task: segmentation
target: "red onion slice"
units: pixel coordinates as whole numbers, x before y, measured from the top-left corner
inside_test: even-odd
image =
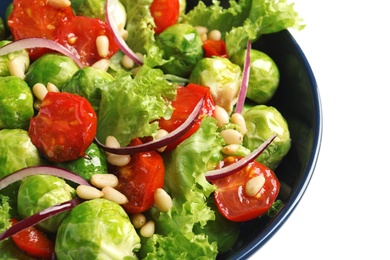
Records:
[[[223,177],[225,177],[238,171],[242,169],[247,166],[247,164],[254,161],[268,146],[277,136],[277,134],[275,134],[268,139],[264,142],[256,149],[249,154],[238,161],[225,167],[218,169],[209,171],[205,173],[205,176],[208,181],[217,179]]]
[[[238,100],[236,105],[235,112],[241,114],[245,103],[246,94],[247,92],[249,79],[250,71],[250,57],[251,45],[251,41],[249,40],[247,44],[246,54],[245,59],[242,82],[239,94]]]
[[[135,153],[142,152],[152,151],[170,144],[171,143],[185,134],[192,126],[196,121],[202,109],[204,101],[204,96],[197,104],[192,112],[188,117],[185,122],[173,131],[166,136],[160,139],[145,143],[140,145],[117,148],[108,147],[95,138],[96,143],[104,150],[107,152],[120,155],[131,155]]]
[[[5,55],[12,52],[19,51],[24,49],[43,48],[45,48],[53,50],[63,54],[67,56],[73,60],[80,68],[84,67],[84,66],[81,62],[78,57],[73,54],[72,52],[62,45],[52,40],[47,39],[43,38],[27,38],[19,40],[18,40],[8,44],[0,48],[0,56]]]
[[[21,180],[26,177],[39,174],[43,174],[55,176],[72,181],[73,182],[82,185],[86,185],[91,186],[88,181],[84,179],[80,176],[73,173],[67,170],[61,168],[50,166],[32,166],[30,167],[24,168],[4,177],[0,181],[0,190],[17,181]]]
[[[39,212],[18,222],[2,233],[0,235],[0,241],[5,239],[13,235],[14,235],[24,229],[35,225],[44,220],[61,213],[69,210],[73,208],[82,202],[82,200],[76,197],[76,198],[50,207]]]
[[[106,19],[110,29],[111,29],[114,35],[114,38],[119,47],[123,52],[123,53],[129,57],[137,64],[141,66],[143,63],[137,56],[129,47],[122,37],[116,24],[112,14],[114,9],[114,5],[113,0],[107,0],[106,5]]]

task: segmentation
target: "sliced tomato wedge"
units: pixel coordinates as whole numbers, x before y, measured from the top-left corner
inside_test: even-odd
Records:
[[[155,29],[155,33],[159,34],[163,31],[168,27],[176,23],[177,23],[179,15],[180,9],[180,7],[179,0],[154,0],[151,5],[150,8],[151,14],[154,19],[155,25],[156,25]]]
[[[30,120],[29,135],[32,142],[43,155],[49,160],[53,162],[64,162],[77,159],[85,154],[85,150],[90,146],[96,134],[97,122],[97,118],[95,112],[89,102],[84,98],[75,94],[63,92],[49,92],[43,100],[38,114]]]
[[[215,56],[228,58],[226,57],[228,57],[226,49],[226,45],[224,41],[222,40],[207,40],[203,42],[204,57],[211,57]]]
[[[74,19],[74,14],[71,7],[61,8],[55,8],[49,5],[47,0],[13,0],[13,8],[8,20],[8,24],[14,40],[37,37],[53,40],[57,39],[57,33],[59,29],[64,23]],[[31,59],[36,59],[50,50],[39,48],[29,50]]]
[[[214,194],[215,201],[219,211],[226,218],[235,222],[242,222],[251,220],[264,214],[272,205],[278,195],[280,187],[280,183],[277,177],[273,171],[259,162],[255,161],[250,163],[243,169],[230,175],[211,181],[216,186],[216,190]],[[229,156],[223,160],[223,165],[229,165],[239,160],[242,157]],[[250,184],[248,181],[260,175],[260,177]],[[260,183],[262,178],[264,182],[263,185],[259,184],[258,179],[259,179]]]
[[[119,48],[115,41],[114,34],[109,28],[107,23],[99,19],[80,16],[75,16],[73,19],[66,22],[59,28],[56,41],[70,50],[78,57],[80,57],[81,62],[85,65],[90,66],[104,57],[100,57],[97,49],[96,40],[98,36],[104,36],[108,37],[109,47],[108,53],[106,57],[109,58],[119,50]]]
[[[174,108],[173,114],[169,120],[161,119],[159,121],[159,127],[167,131],[171,132],[177,128],[184,123],[195,107],[201,99],[201,98],[205,97],[202,109],[198,118],[189,131],[182,136],[171,144],[166,147],[165,151],[169,151],[177,147],[176,146],[196,132],[200,126],[202,118],[206,115],[213,116],[215,109],[215,104],[211,96],[209,88],[195,84],[189,84],[185,87],[178,87],[176,99],[171,103]]]
[[[131,156],[131,160],[127,165],[119,167],[113,167],[113,171],[117,174],[119,182],[117,189],[127,197],[128,202],[122,206],[128,214],[132,214],[139,213],[151,208],[154,204],[154,193],[156,189],[164,187],[164,164],[161,155],[155,151],[146,152],[136,153]],[[129,145],[136,145],[143,144],[141,140],[137,138]]]
[[[43,259],[47,260],[54,259],[54,244],[45,234],[34,227],[30,227],[23,230],[12,236],[13,241],[19,248],[30,256],[35,257],[39,259]],[[19,221],[15,219],[11,219],[12,224],[15,224]]]

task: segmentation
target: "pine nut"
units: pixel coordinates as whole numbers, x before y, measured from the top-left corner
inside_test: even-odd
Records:
[[[103,70],[104,71],[108,71],[110,64],[110,60],[106,59],[102,58],[104,59],[101,59],[93,64],[92,63],[92,67]]]
[[[256,196],[260,191],[264,185],[265,181],[265,179],[263,175],[259,175],[255,177],[254,177],[247,181],[247,182],[245,186],[245,192],[247,196],[252,197]]]
[[[128,202],[128,200],[126,196],[122,193],[114,188],[107,186],[102,189],[103,194],[103,198],[104,198],[113,202],[115,202],[119,204],[124,204]]]
[[[207,34],[205,33],[201,33],[203,34],[200,34],[201,41],[204,42],[208,39]]]
[[[10,73],[10,75],[18,77],[22,79],[26,78],[25,77],[25,69],[23,64],[20,64],[20,63],[17,58],[15,58],[10,60],[8,66]]]
[[[48,0],[48,5],[49,5],[55,8],[62,8],[69,7],[71,4],[72,3],[68,0]]]
[[[49,93],[50,92],[60,92],[60,91],[53,83],[49,82],[48,82],[46,86],[46,87]]]
[[[131,159],[130,155],[123,155],[111,154],[111,153],[107,155],[106,160],[111,164],[115,166],[124,166],[128,164],[131,160]]]
[[[121,62],[123,66],[127,69],[129,69],[133,68],[135,63],[134,62],[131,58],[126,55],[125,54],[122,58]]]
[[[229,115],[225,109],[223,107],[216,105],[215,108],[215,119],[216,117],[218,127],[221,127],[229,123]]]
[[[138,213],[130,215],[130,220],[133,225],[136,229],[140,229],[146,222],[146,217],[141,213]]]
[[[220,133],[226,144],[242,144],[243,140],[243,135],[236,130],[232,129],[228,129],[221,131],[221,133]]]
[[[120,144],[114,136],[107,136],[106,138],[105,145],[112,148],[120,148]]]
[[[41,83],[36,83],[33,87],[33,89],[32,89],[35,96],[35,97],[41,101],[42,101],[48,92],[47,88]]]
[[[168,135],[169,134],[168,131],[167,131],[163,129],[159,129],[157,132],[155,139],[157,140],[162,138]],[[167,146],[165,146],[158,148],[157,151],[162,152],[166,149]]]
[[[155,230],[155,225],[154,221],[150,220],[149,220],[141,227],[140,231],[140,235],[144,237],[150,237],[154,234]]]
[[[96,45],[98,53],[101,58],[105,58],[108,56],[109,52],[109,42],[108,37],[104,35],[101,35],[96,38]]]
[[[208,31],[207,27],[201,26],[195,26],[195,28],[198,32],[200,35],[205,34],[209,33],[208,32]]]
[[[240,147],[240,145],[238,144],[231,144],[227,145],[222,148],[222,152],[227,155],[235,155],[239,149]]]
[[[144,60],[144,55],[138,52],[134,54],[136,55],[136,56],[142,63]]]
[[[119,182],[117,177],[116,175],[107,173],[108,174],[93,174],[90,180],[91,184],[98,188],[103,188],[107,186],[115,188],[116,187],[117,187]]]
[[[155,190],[154,194],[155,206],[162,212],[167,212],[171,209],[172,205],[172,200],[168,193],[163,189],[161,188],[159,188]]]
[[[239,128],[238,131],[243,135],[245,135],[247,132],[246,124],[245,120],[242,115],[243,114],[238,113],[234,113],[231,117],[232,123],[236,124]]]
[[[217,41],[221,40],[222,36],[221,32],[218,30],[214,30],[210,31],[208,35],[208,39],[211,40]]]
[[[77,185],[76,192],[77,196],[83,199],[88,200],[94,199],[103,197],[103,192],[100,190],[94,187],[85,185],[79,185],[78,187]]]

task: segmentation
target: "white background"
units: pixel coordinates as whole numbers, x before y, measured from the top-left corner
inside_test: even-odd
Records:
[[[288,220],[274,236],[250,259],[317,259],[390,259],[390,202],[389,198],[390,150],[390,96],[389,92],[390,82],[390,39],[390,19],[388,1],[330,0],[325,1],[311,0],[293,0],[296,10],[304,18],[307,25],[303,31],[291,31],[303,50],[313,70],[321,96],[323,111],[323,136],[321,150],[316,169],[306,193]]]

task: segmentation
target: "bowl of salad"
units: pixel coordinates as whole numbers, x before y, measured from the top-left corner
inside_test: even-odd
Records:
[[[314,75],[304,53],[288,30],[303,30],[305,24],[292,3],[285,1],[243,0],[233,1],[135,0],[2,0],[0,7],[0,259],[246,259],[263,246],[279,229],[292,213],[304,194],[314,172],[320,149],[322,133],[322,114],[320,97]]]

